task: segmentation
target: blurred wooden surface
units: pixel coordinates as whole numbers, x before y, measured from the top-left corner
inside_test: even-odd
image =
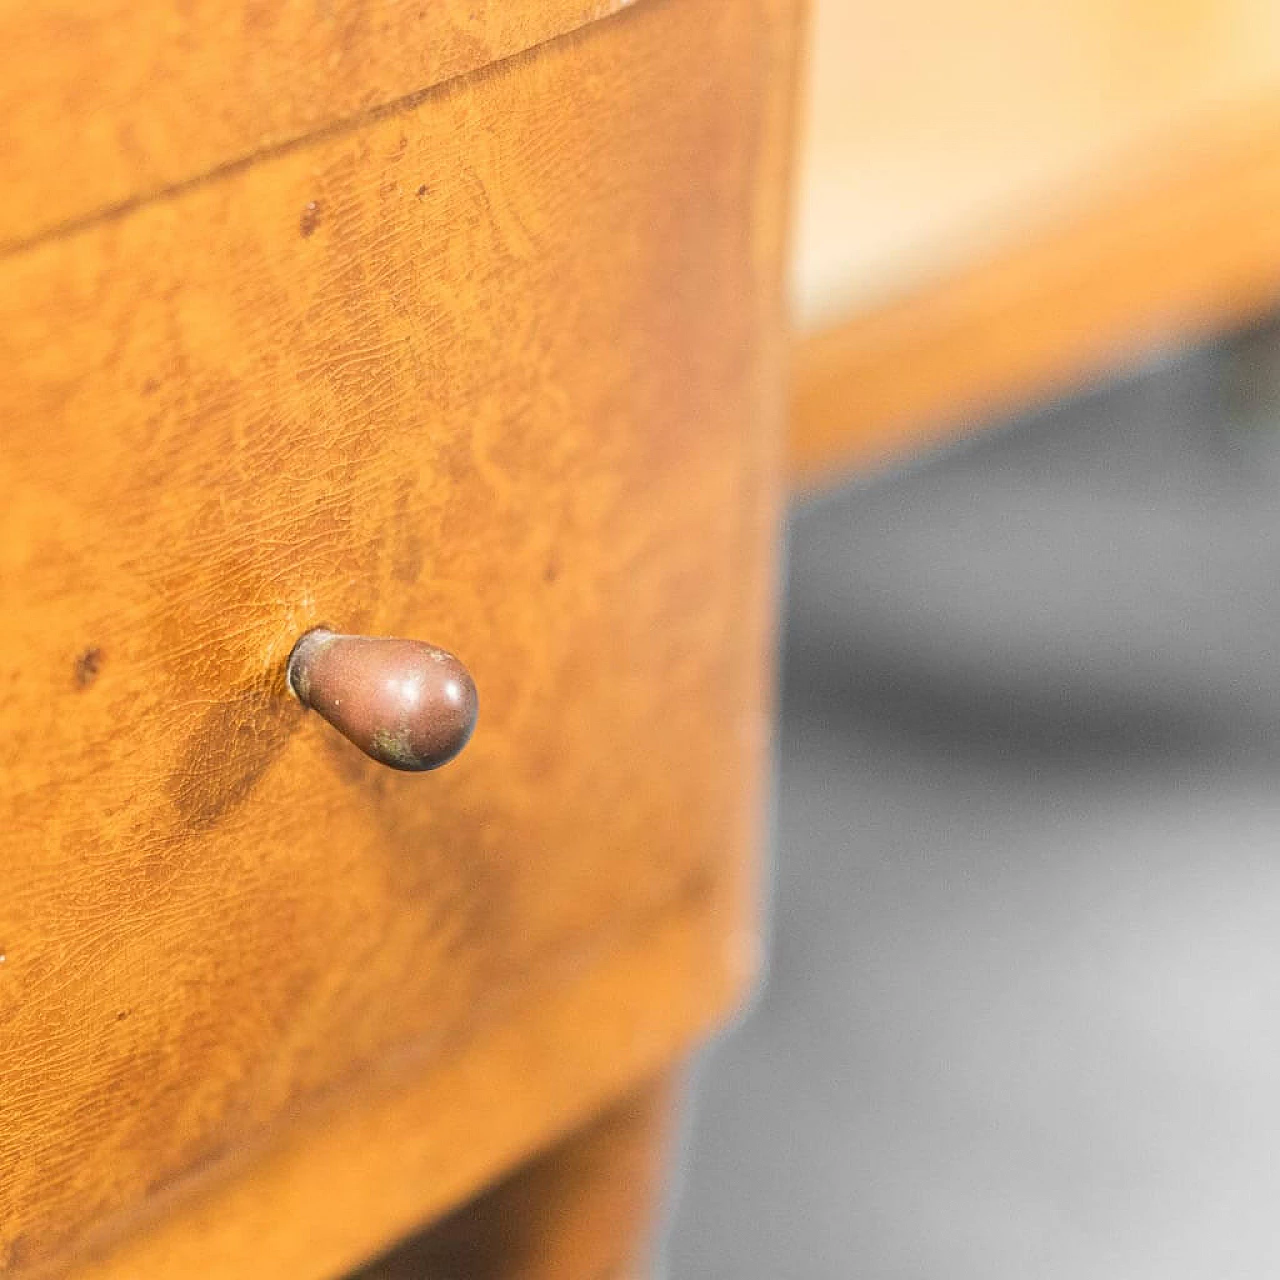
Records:
[[[650,1274],[651,1237],[664,1186],[678,1090],[667,1079],[637,1091],[426,1232],[356,1274],[350,1280],[564,1280],[638,1280]]]
[[[192,180],[391,104],[447,79],[518,53],[625,6],[628,0],[292,0],[263,4],[245,0],[0,0],[0,144],[7,198],[0,204],[0,245],[13,244]]]
[[[7,1276],[324,1277],[460,1201],[673,1060],[731,1006],[753,974],[754,846],[765,732],[782,391],[782,237],[794,32],[791,0],[651,0],[361,120],[0,255],[0,489],[0,763],[6,779],[0,853],[0,1269]],[[286,694],[281,666],[297,634],[318,623],[433,640],[463,655],[481,690],[481,726],[464,756],[440,774],[408,779],[368,762]]]
[[[900,298],[823,331],[799,336],[794,354],[790,457],[791,481],[800,489],[901,459],[974,429],[984,422],[1087,377],[1122,368],[1125,361],[1155,342],[1207,333],[1264,313],[1280,296],[1280,105],[1280,101],[1206,123],[1158,168],[1134,182],[1118,177],[1114,188],[1063,202],[1053,223],[1004,250],[920,285]]]
[[[1152,337],[1207,328],[1267,306],[1276,295],[1276,248],[1268,214],[1280,152],[1280,8],[1268,0],[1066,0],[1040,5],[988,0],[957,6],[938,0],[910,0],[888,7],[859,0],[815,0],[806,127],[801,148],[792,290],[799,335],[791,470],[801,484],[895,457],[961,430],[965,421],[1105,366]]]
[[[1160,165],[1205,135],[1201,125],[1280,95],[1280,7],[1271,0],[1057,0],[1029,5],[1021,0],[903,0],[890,6],[868,0],[813,0],[805,124],[799,147],[794,283],[798,322],[805,331],[829,326],[1010,247],[1091,195]]]

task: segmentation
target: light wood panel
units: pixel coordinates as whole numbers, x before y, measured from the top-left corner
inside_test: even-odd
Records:
[[[0,1266],[11,1277],[51,1274],[319,1277],[366,1256],[412,1222],[442,1211],[670,1059],[741,990],[754,958],[752,844],[767,711],[766,663],[781,396],[781,233],[793,25],[782,0],[657,0],[448,85],[400,110],[11,254],[0,265],[0,410],[7,427],[0,467],[0,767],[6,780],[0,838]],[[409,779],[367,762],[285,694],[281,667],[296,634],[319,622],[368,633],[421,636],[463,656],[481,691],[481,724],[465,755],[441,773]]]
[[[892,302],[871,307],[830,329],[800,337],[795,355],[789,464],[794,483],[802,488],[901,459],[972,430],[995,415],[1121,365],[1146,344],[1199,334],[1261,314],[1280,300],[1280,105],[1279,97],[1204,119],[1158,156],[1143,154],[1117,169],[1103,189],[1089,188],[1057,206],[1052,218],[995,253],[923,282]]]
[[[867,0],[815,0],[806,130],[800,152],[795,288],[798,321],[805,331],[826,327],[1006,250],[1120,176],[1135,176],[1186,144],[1204,122],[1280,94],[1280,7],[1271,0],[970,0],[902,0],[890,5]]]
[[[235,163],[526,49],[625,7],[625,0],[256,0],[0,0],[0,151],[7,190],[0,206],[0,246],[11,244]]]

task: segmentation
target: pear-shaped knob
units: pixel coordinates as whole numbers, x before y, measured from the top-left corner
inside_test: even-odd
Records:
[[[304,705],[314,710],[369,757],[394,769],[423,772],[443,765],[459,753],[471,737],[478,713],[478,698],[472,678],[461,662],[448,652],[416,640],[339,634],[320,628],[303,634],[286,663],[289,688]]]

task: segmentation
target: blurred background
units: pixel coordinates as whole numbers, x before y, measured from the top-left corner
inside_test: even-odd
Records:
[[[798,330],[790,462],[798,496],[790,506],[768,973],[753,1007],[705,1056],[696,1073],[665,1260],[670,1280],[856,1277],[867,1280],[1242,1278],[1280,1273],[1280,786],[1280,324],[1280,8],[1270,0],[1057,0],[1053,3],[815,0],[800,157],[792,295]]]

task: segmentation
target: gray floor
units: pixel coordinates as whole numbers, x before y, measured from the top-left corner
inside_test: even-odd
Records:
[[[1271,333],[1150,366],[1125,384],[1040,413],[959,454],[797,510],[791,526],[770,970],[754,1009],[709,1054],[701,1069],[666,1267],[671,1280],[863,1280],[1219,1280],[1280,1276],[1280,561],[1280,359]]]

